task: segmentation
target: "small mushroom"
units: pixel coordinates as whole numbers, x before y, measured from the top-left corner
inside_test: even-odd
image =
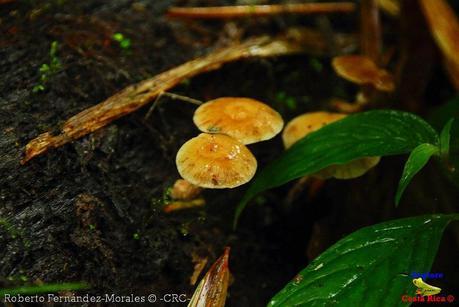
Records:
[[[173,200],[177,200],[186,201],[194,199],[198,197],[202,189],[199,187],[183,179],[177,179],[173,186],[171,190],[170,191],[170,195]]]
[[[384,69],[380,68],[368,57],[359,55],[347,55],[345,56],[341,56],[335,57],[332,61],[332,65],[336,73],[343,78],[354,83],[361,85],[366,85],[370,84],[380,91],[390,92],[394,91],[395,87],[394,79],[391,73]]]
[[[301,115],[290,121],[286,126],[282,135],[284,145],[287,149],[290,147],[300,139],[330,123],[346,117],[345,114],[322,112],[314,112]],[[354,160],[343,165],[332,165],[314,174],[313,176],[322,179],[334,177],[338,179],[349,179],[361,176],[379,163],[380,157],[366,157],[360,159]]]
[[[267,105],[251,98],[235,97],[222,97],[205,103],[198,107],[194,114],[193,120],[200,131],[208,133],[216,133],[225,134],[234,138],[245,144],[250,144],[270,139],[279,133],[283,127],[283,121],[280,114]]]
[[[233,138],[223,134],[213,134],[201,133],[200,135],[187,141],[179,150],[176,157],[176,162],[178,171],[183,178],[196,186],[215,189],[232,188],[239,186],[247,182],[254,176],[257,166],[257,162],[255,158],[245,145]]]
[[[347,115],[343,114],[326,112],[314,112],[312,113],[307,113],[296,117],[289,122],[286,126],[283,132],[282,136],[284,145],[287,149],[289,148],[300,139],[312,132],[334,121],[344,118]]]

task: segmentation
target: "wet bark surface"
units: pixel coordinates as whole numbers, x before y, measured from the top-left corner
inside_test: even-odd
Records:
[[[27,282],[87,281],[91,286],[89,293],[145,294],[186,293],[190,298],[195,288],[188,283],[193,271],[193,254],[210,258],[207,267],[220,256],[225,246],[231,246],[230,267],[234,280],[229,290],[228,306],[262,306],[313,257],[341,237],[361,227],[392,218],[431,212],[444,212],[442,203],[451,204],[458,196],[447,183],[438,188],[444,192],[440,200],[431,184],[432,178],[444,178],[435,171],[416,179],[399,211],[394,210],[392,200],[403,162],[397,158],[389,158],[379,167],[362,178],[345,182],[329,181],[313,198],[304,192],[289,209],[282,205],[291,185],[268,191],[245,211],[238,231],[231,231],[233,210],[245,189],[204,191],[207,207],[180,212],[163,213],[161,207],[165,192],[179,177],[175,167],[175,154],[182,143],[199,133],[191,121],[195,106],[165,98],[150,118],[145,119],[148,106],[89,135],[20,166],[24,144],[42,132],[56,128],[69,117],[107,98],[126,86],[152,76],[192,58],[251,34],[274,34],[299,20],[271,19],[249,20],[234,23],[169,21],[162,16],[172,1],[16,1],[0,7],[0,288],[12,287]],[[226,65],[217,71],[201,75],[178,86],[173,92],[204,100],[225,96],[247,96],[266,101],[281,111],[287,119],[305,110],[316,110],[335,90],[351,97],[352,91],[333,75],[327,59],[319,59],[320,69],[306,55],[280,59],[254,59]],[[251,147],[261,167],[282,152],[282,141],[278,138]],[[449,250],[443,245],[436,264],[439,270],[454,270],[453,262],[447,254],[458,250],[452,231],[444,237]],[[51,62],[50,47],[53,41],[58,42],[57,57],[61,65],[44,80],[39,68]],[[298,106],[295,111],[278,102],[281,91],[297,99]],[[123,48],[112,37],[114,33],[121,33],[132,41],[130,48]],[[189,1],[193,4],[229,4],[224,1]],[[33,91],[41,83],[43,90]]]

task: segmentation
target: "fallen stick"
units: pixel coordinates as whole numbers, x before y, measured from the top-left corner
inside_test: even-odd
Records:
[[[34,157],[42,154],[51,148],[56,148],[86,135],[109,124],[113,121],[136,110],[154,100],[157,96],[170,89],[184,80],[204,72],[217,69],[225,63],[249,57],[264,57],[284,55],[303,52],[316,53],[324,53],[329,52],[326,45],[326,40],[319,32],[305,28],[289,34],[289,38],[272,38],[267,36],[250,39],[243,43],[215,51],[210,54],[190,61],[159,74],[154,77],[127,87],[104,101],[81,112],[68,119],[60,128],[59,134],[55,135],[51,132],[45,132],[29,142],[25,147],[25,154],[20,164],[25,163]],[[336,36],[339,48],[346,50],[354,46],[354,40],[352,36],[341,34]]]
[[[273,5],[247,5],[231,6],[209,7],[173,7],[168,10],[167,17],[180,18],[211,19],[224,19],[259,16],[266,16],[282,14],[316,14],[339,13],[349,13],[355,11],[355,4],[350,2],[341,2],[339,3],[311,3],[295,4]]]
[[[50,132],[45,132],[29,142],[25,148],[25,155],[20,164],[22,164],[52,148],[56,148],[92,132],[104,126],[117,119],[138,109],[154,99],[158,95],[168,90],[184,80],[201,73],[219,68],[222,64],[243,58],[257,56],[273,56],[299,52],[302,48],[285,40],[271,39],[267,37],[252,39],[244,43],[230,47],[190,61],[134,85],[129,86],[107,99],[103,102],[87,109],[68,119],[63,125],[59,134],[54,135]]]

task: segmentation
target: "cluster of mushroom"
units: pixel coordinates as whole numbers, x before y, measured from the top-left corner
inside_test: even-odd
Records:
[[[283,121],[280,114],[267,105],[254,99],[238,97],[225,97],[209,101],[203,104],[195,111],[193,119],[195,124],[202,133],[186,142],[179,150],[176,157],[177,168],[185,183],[198,187],[215,189],[232,188],[245,184],[253,178],[257,168],[257,161],[246,145],[270,139],[279,133],[283,127]],[[313,112],[301,115],[293,119],[287,124],[282,136],[284,145],[287,149],[300,139],[330,123],[345,118],[345,114],[322,112]],[[332,165],[316,173],[313,177],[324,179],[333,177],[339,179],[349,179],[358,177],[364,174],[379,163],[380,157],[366,157],[341,165]]]
[[[195,124],[202,133],[196,137],[189,140],[179,149],[176,158],[177,170],[186,181],[199,187],[217,189],[237,187],[251,180],[257,170],[257,161],[251,152],[245,145],[271,139],[281,131],[284,123],[280,114],[267,105],[254,99],[238,97],[223,97],[205,103],[198,107],[194,114],[193,120]]]
[[[352,113],[362,110],[369,102],[376,91],[390,93],[395,90],[395,83],[393,75],[388,71],[380,67],[372,60],[368,57],[361,55],[345,55],[333,58],[332,62],[332,66],[337,75],[348,81],[361,86],[361,90],[357,93],[355,101],[351,103],[338,99],[332,99],[332,105],[341,112]]]

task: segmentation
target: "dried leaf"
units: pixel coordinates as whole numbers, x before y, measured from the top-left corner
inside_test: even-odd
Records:
[[[445,0],[420,0],[421,6],[426,17],[432,33],[438,45],[447,59],[456,66],[459,67],[459,23],[458,19],[451,8]]]
[[[443,53],[445,58],[445,69],[449,76],[451,82],[455,89],[459,91],[459,39],[459,21],[453,10],[451,8],[446,1],[442,0],[430,1],[432,0],[422,0],[420,3],[429,25],[431,31],[437,44]]]
[[[198,280],[199,277],[201,273],[205,267],[208,261],[208,257],[203,257],[193,252],[192,255],[192,262],[194,263],[194,267],[192,276],[190,278],[190,285],[194,286]]]
[[[226,297],[230,274],[228,266],[228,261],[230,248],[226,246],[224,253],[212,266],[201,281],[194,293],[188,306],[191,307],[222,307],[225,305]]]

